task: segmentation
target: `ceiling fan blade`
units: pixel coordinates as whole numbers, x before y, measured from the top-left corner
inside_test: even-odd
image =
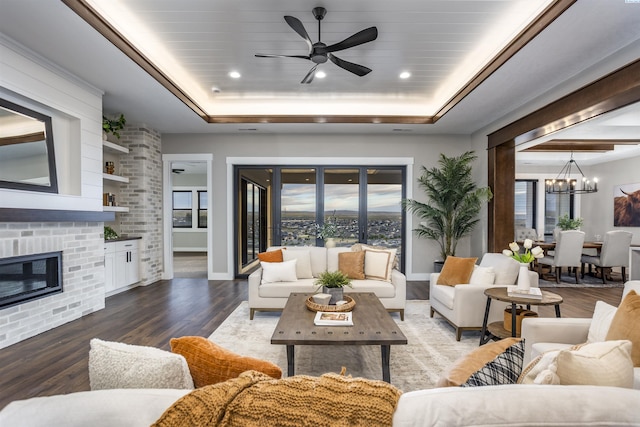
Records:
[[[310,56],[300,55],[288,55],[268,54],[255,54],[255,57],[272,58],[297,58],[310,60]]]
[[[364,66],[347,61],[339,58],[332,54],[329,54],[329,59],[336,65],[361,77],[371,72],[372,70]]]
[[[305,28],[300,20],[292,16],[286,15],[284,18],[288,25],[297,33],[303,38],[304,38],[308,45],[309,51],[310,53],[313,49],[312,42]]]
[[[315,75],[315,72],[318,66],[318,64],[315,64],[312,68],[303,79],[301,82],[301,84],[309,84],[312,82]]]
[[[374,40],[378,37],[378,32],[376,27],[369,27],[353,35],[342,41],[332,45],[325,47],[326,52],[333,52],[346,49],[366,43]]]

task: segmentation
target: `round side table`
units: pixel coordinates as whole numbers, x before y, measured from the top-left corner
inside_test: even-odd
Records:
[[[486,307],[479,345],[482,345],[495,338],[500,339],[510,337],[517,337],[516,328],[516,305],[526,305],[527,309],[530,309],[531,305],[543,306],[548,305],[554,305],[555,309],[556,317],[561,317],[560,308],[560,304],[564,301],[561,296],[552,292],[542,290],[542,299],[527,298],[516,296],[508,296],[508,287],[494,287],[485,289],[484,293],[487,297]],[[493,322],[487,325],[492,300],[507,302],[511,304],[512,322],[511,331],[507,331],[504,327],[504,321]]]

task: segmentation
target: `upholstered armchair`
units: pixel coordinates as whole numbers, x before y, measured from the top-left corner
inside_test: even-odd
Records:
[[[519,263],[513,259],[500,253],[487,253],[482,258],[480,264],[476,266],[468,284],[458,284],[454,286],[436,284],[441,273],[431,273],[430,278],[430,316],[433,317],[436,312],[456,329],[456,340],[460,340],[462,332],[468,330],[482,330],[487,297],[483,293],[488,287],[515,285],[519,272]],[[503,320],[505,304],[500,304],[495,301],[491,305],[488,322]],[[529,271],[531,287],[538,287],[538,274],[533,271]]]
[[[561,270],[562,267],[568,267],[570,272],[574,268],[576,277],[576,283],[579,283],[579,276],[578,269],[581,265],[582,248],[584,243],[585,233],[577,230],[569,230],[558,233],[554,256],[545,256],[537,260],[538,272],[542,276],[542,265],[548,265],[552,271],[555,267],[555,272],[556,282],[560,284]]]
[[[594,265],[601,270],[602,282],[606,285],[606,275],[605,269],[615,267],[621,267],[622,277],[623,283],[626,279],[626,269],[629,265],[629,249],[632,239],[633,233],[621,230],[610,231],[605,234],[603,244],[599,256],[581,255],[581,274],[584,278],[585,270],[585,264],[590,264]]]

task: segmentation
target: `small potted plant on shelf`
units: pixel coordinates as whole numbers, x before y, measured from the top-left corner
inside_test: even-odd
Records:
[[[103,133],[105,137],[110,133],[114,135],[118,140],[120,137],[119,131],[123,129],[126,123],[126,120],[123,114],[119,114],[121,115],[116,119],[110,119],[103,115]]]
[[[326,271],[320,274],[314,283],[318,288],[322,287],[322,292],[331,295],[331,299],[328,304],[334,304],[338,301],[343,300],[343,289],[345,285],[351,287],[351,281],[352,279],[339,270],[334,272]]]

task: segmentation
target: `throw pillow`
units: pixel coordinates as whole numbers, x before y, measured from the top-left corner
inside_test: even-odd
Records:
[[[493,360],[489,362],[479,370],[472,374],[466,382],[461,385],[461,387],[469,387],[486,386],[508,384],[516,384],[522,370],[524,355],[524,341],[519,341],[508,347]]]
[[[338,254],[338,269],[352,279],[365,279],[364,267],[365,257],[365,252],[343,252]]]
[[[262,269],[262,284],[266,283],[283,282],[297,281],[298,278],[296,274],[296,266],[297,260],[292,260],[290,261],[285,261],[277,263],[260,262]]]
[[[493,267],[482,267],[475,265],[473,272],[468,282],[472,284],[483,285],[487,286],[494,284],[496,274]]]
[[[452,256],[448,256],[445,261],[443,268],[437,280],[437,284],[440,285],[454,286],[460,284],[468,284],[474,269],[477,258],[464,258]]]
[[[389,249],[389,248],[382,246],[373,245],[369,245],[361,243],[357,243],[351,246],[351,251],[357,252],[364,251],[367,249],[381,250],[385,250]],[[393,262],[392,269],[399,269],[399,261],[397,256],[395,256]]]
[[[556,372],[561,385],[594,385],[633,388],[633,364],[631,359],[632,345],[629,340],[619,340],[617,341],[608,341],[586,344],[575,350],[561,350],[557,356],[556,365]]]
[[[587,342],[591,343],[605,341],[607,333],[609,329],[617,308],[602,301],[597,301],[595,307],[594,311],[588,332]]]
[[[312,273],[310,252],[307,250],[284,250],[283,253],[283,260],[286,261],[297,260],[296,269],[296,275],[298,279],[304,279],[313,278],[313,273]]]
[[[365,254],[364,261],[364,270],[365,278],[370,279],[387,281],[391,281],[391,274],[397,249],[391,249],[382,250],[372,249],[365,249],[364,254]]]
[[[443,375],[438,381],[436,387],[451,387],[460,386],[468,382],[472,376],[486,368],[490,363],[495,362],[490,369],[493,369],[499,365],[495,361],[499,359],[500,363],[509,359],[515,362],[508,365],[507,370],[513,370],[513,373],[507,373],[504,369],[502,377],[497,381],[508,381],[508,383],[515,383],[519,375],[522,368],[522,356],[518,357],[519,352],[514,352],[504,353],[512,347],[523,348],[520,338],[507,338],[496,342],[489,343],[475,349],[468,354],[458,359]]]
[[[277,250],[258,253],[258,258],[260,261],[269,262],[283,262],[283,252],[281,248]]]
[[[132,345],[116,342],[109,342],[95,338],[90,341],[89,364],[89,376],[91,390],[127,388],[158,388],[181,389],[192,389],[194,386],[187,362],[183,356],[159,349],[151,347]]]
[[[640,326],[640,297],[634,290],[631,290],[625,297],[616,311],[606,336],[606,340],[628,340],[632,342],[632,351],[631,355],[634,367],[640,367]]]
[[[186,360],[196,388],[225,381],[229,379],[238,377],[241,373],[250,370],[258,371],[277,379],[282,376],[282,371],[278,366],[268,361],[239,355],[226,349],[203,337],[193,336],[187,336],[179,338],[172,338],[170,342],[172,352],[182,355]]]

